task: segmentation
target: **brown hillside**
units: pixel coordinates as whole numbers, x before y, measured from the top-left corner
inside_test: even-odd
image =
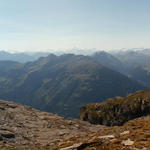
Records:
[[[123,126],[108,127],[99,125],[92,125],[87,122],[82,121],[78,120],[64,120],[63,118],[53,114],[39,111],[28,107],[20,105],[10,102],[0,100],[0,149],[5,150],[118,150],[122,149],[127,150],[150,150],[150,117],[141,118],[128,122]]]
[[[87,105],[81,108],[80,115],[80,119],[86,121],[88,121],[93,124],[101,124],[109,126],[118,125],[122,125],[126,122],[133,119],[143,116],[149,115],[150,113],[150,89],[147,90],[138,92],[134,94],[132,94],[124,98],[120,97],[112,98],[114,99],[109,99],[105,102],[103,103],[99,103]]]

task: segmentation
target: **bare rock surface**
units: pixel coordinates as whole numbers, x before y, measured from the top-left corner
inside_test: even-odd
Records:
[[[35,109],[10,102],[0,100],[0,149],[5,150],[66,150],[122,150],[120,149],[129,150],[139,150],[141,149],[146,150],[150,150],[150,118],[149,116],[136,119],[128,122],[121,126],[108,127],[100,125],[91,125],[90,123],[78,120],[66,120],[62,117],[50,113],[44,112],[39,111]]]
[[[58,116],[54,114],[39,111],[26,106],[24,106],[10,102],[0,100],[0,141],[9,145],[23,145],[27,146],[28,145],[45,146],[54,145],[63,139],[72,136],[79,136],[84,134],[88,132],[95,132],[99,130],[99,128],[103,128],[103,126],[96,126],[89,124],[89,123],[78,120],[64,120],[63,117]]]
[[[122,145],[123,144],[127,146],[130,146],[134,144],[134,141],[132,141],[129,139],[127,140],[122,141]]]

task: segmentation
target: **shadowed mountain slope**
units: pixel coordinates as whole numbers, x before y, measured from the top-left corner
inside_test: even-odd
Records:
[[[147,62],[143,65],[136,66],[131,69],[133,70],[130,70],[130,76],[136,80],[140,83],[147,87],[150,87],[150,61]]]
[[[50,55],[47,57],[43,57],[34,62],[30,62],[25,64],[16,64],[12,63],[12,68],[8,63],[8,69],[4,74],[0,75],[0,98],[8,100],[13,100],[20,103],[24,104],[43,110],[55,113],[57,113],[66,117],[77,117],[79,112],[80,107],[88,103],[99,102],[104,101],[106,98],[118,96],[126,96],[126,94],[134,92],[138,90],[144,89],[144,87],[138,83],[119,73],[107,68],[100,64],[94,61],[89,57],[78,55],[69,54],[60,56]]]

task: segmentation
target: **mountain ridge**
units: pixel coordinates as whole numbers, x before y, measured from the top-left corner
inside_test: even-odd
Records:
[[[79,108],[83,105],[93,102],[100,102],[105,100],[106,98],[118,96],[125,96],[126,94],[134,92],[138,90],[144,89],[145,87],[123,75],[110,69],[109,69],[86,56],[69,54],[67,55],[58,56],[54,55],[50,55],[46,57],[39,58],[38,60],[24,64],[16,64],[20,66],[9,70],[6,74],[10,74],[12,76],[7,77],[4,75],[0,76],[0,98],[8,100],[14,99],[17,102],[31,106],[39,109],[48,111],[62,115],[66,117],[76,117],[79,112]]]

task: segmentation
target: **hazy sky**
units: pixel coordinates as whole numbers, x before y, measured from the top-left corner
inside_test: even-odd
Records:
[[[36,50],[61,49],[67,49],[75,47],[86,49],[94,48],[101,49],[112,49],[140,47],[150,48],[150,0],[1,0],[0,5],[0,49],[11,50]]]

